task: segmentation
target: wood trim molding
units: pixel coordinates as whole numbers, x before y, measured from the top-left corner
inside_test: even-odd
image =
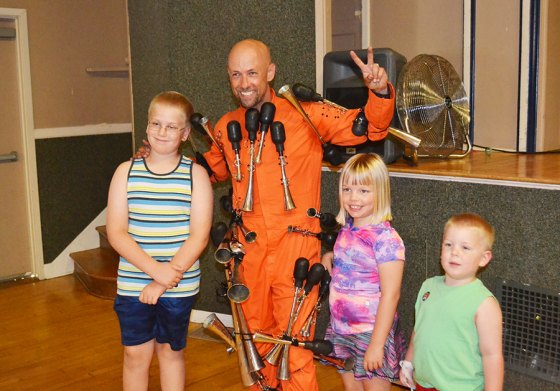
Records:
[[[86,125],[70,127],[50,128],[35,129],[35,140],[40,139],[83,136],[94,135],[116,134],[121,133],[132,133],[132,123],[118,123],[110,124],[104,123],[102,124]]]

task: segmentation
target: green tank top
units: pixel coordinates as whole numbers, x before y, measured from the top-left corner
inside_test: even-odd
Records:
[[[413,363],[415,370],[414,374],[416,382],[425,387],[434,387],[441,391],[472,391],[484,389],[484,380],[481,353],[479,347],[479,340],[475,322],[475,315],[481,303],[488,297],[494,296],[478,279],[466,285],[455,287],[445,285],[443,276],[437,276],[429,279],[424,282],[419,292],[415,306],[416,313]]]

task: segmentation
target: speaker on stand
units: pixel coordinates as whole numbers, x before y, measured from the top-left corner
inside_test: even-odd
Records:
[[[323,95],[325,99],[351,109],[363,107],[367,103],[368,91],[364,85],[361,70],[357,67],[347,51],[334,51],[326,54],[324,58],[323,75]],[[388,137],[382,140],[374,142],[369,140],[362,144],[351,146],[334,146],[342,155],[346,161],[355,154],[373,152],[379,154],[387,165],[399,158],[403,152],[402,147]],[[406,58],[394,50],[387,48],[376,48],[374,52],[374,61],[386,70],[389,80],[395,89],[399,74],[406,62]],[[354,51],[363,62],[367,62],[367,48]],[[396,109],[390,126],[401,129]]]

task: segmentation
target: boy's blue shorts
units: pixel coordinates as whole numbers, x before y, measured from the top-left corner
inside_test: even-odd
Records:
[[[114,304],[114,308],[119,320],[121,332],[121,338],[123,346],[132,346],[139,345],[154,339],[159,343],[169,343],[172,350],[177,351],[185,348],[187,333],[191,310],[196,300],[196,296],[172,298],[160,297],[155,305],[141,303],[137,297],[117,295]]]

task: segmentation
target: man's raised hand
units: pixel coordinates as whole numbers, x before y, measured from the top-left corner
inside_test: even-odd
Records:
[[[350,56],[359,68],[361,69],[365,85],[370,89],[379,94],[388,94],[388,76],[384,68],[375,63],[373,59],[373,49],[369,46],[367,57],[367,64],[363,62],[354,51],[350,51]]]

